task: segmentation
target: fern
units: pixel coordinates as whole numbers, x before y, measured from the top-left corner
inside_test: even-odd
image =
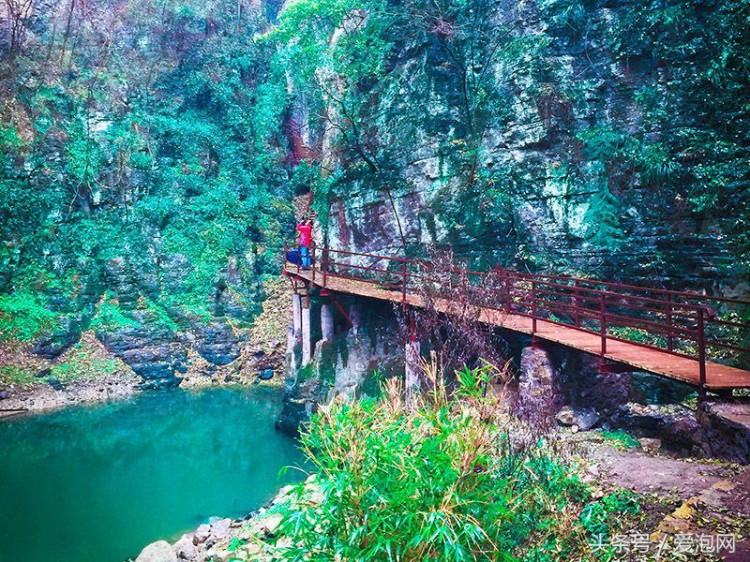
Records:
[[[599,165],[600,175],[592,185],[596,190],[592,196],[584,217],[584,221],[586,225],[586,235],[588,242],[595,246],[606,249],[615,250],[620,246],[624,239],[624,232],[621,221],[621,215],[620,202],[610,191],[603,176],[603,167]]]

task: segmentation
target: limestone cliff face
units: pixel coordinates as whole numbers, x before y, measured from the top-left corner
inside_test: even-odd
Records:
[[[689,201],[696,178],[688,179],[691,154],[653,156],[676,137],[714,130],[718,124],[697,116],[701,99],[681,98],[682,117],[655,119],[653,105],[679,94],[674,70],[630,28],[634,12],[644,9],[640,1],[612,0],[577,3],[570,20],[561,21],[559,2],[504,1],[486,3],[496,20],[488,29],[510,30],[514,43],[500,44],[500,49],[518,48],[517,61],[509,61],[510,55],[488,57],[482,62],[492,67],[469,69],[471,77],[493,75],[477,88],[491,89],[485,113],[474,107],[473,133],[461,111],[462,75],[450,54],[459,50],[458,41],[440,28],[399,27],[378,86],[371,88],[359,116],[366,130],[361,132],[362,147],[352,146],[351,138],[325,136],[307,141],[323,152],[320,160],[341,173],[334,189],[322,196],[319,241],[341,249],[390,254],[417,253],[423,245],[447,245],[482,268],[495,264],[572,272],[732,294],[747,293],[746,276],[732,231],[744,211],[698,212]],[[357,151],[368,152],[375,164],[367,165]]]
[[[294,162],[305,162],[321,174],[312,184],[318,246],[389,255],[420,255],[428,247],[449,248],[476,268],[506,267],[567,273],[741,297],[750,293],[741,226],[748,218],[748,209],[730,196],[717,196],[705,206],[711,174],[735,170],[731,185],[750,185],[748,170],[731,167],[748,152],[735,143],[745,134],[725,120],[742,102],[723,100],[706,78],[707,62],[719,54],[711,40],[707,21],[723,9],[718,3],[620,0],[476,0],[468,12],[456,9],[457,2],[423,2],[416,0],[380,9],[377,1],[363,1],[314,44],[326,66],[303,80],[303,72],[287,74],[291,100],[287,135]],[[370,368],[366,355],[378,353],[349,334],[340,337],[353,351],[347,362],[339,347],[323,343],[304,382],[293,369],[289,387],[302,416],[289,415],[294,428],[321,396],[319,383],[327,378],[332,391],[347,394],[359,386]],[[667,10],[680,14],[683,33],[667,31]],[[726,160],[713,149],[719,137],[737,150]],[[370,63],[379,69],[368,75],[360,68]]]

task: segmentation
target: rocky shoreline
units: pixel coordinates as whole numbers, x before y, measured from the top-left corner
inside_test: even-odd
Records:
[[[6,390],[0,391],[0,419],[21,413],[38,413],[57,409],[72,405],[122,399],[129,398],[140,391],[141,378],[132,373],[120,372],[113,375],[108,375],[100,378],[76,381],[69,384],[58,383],[37,383],[12,391]]]
[[[268,540],[273,538],[283,518],[282,512],[292,510],[296,504],[296,495],[290,493],[295,486],[289,485],[282,488],[272,500],[258,510],[241,519],[222,518],[214,517],[191,533],[183,534],[181,538],[172,544],[165,540],[160,540],[146,546],[133,562],[229,562],[233,560],[274,560]],[[309,501],[318,502],[322,501],[322,495],[317,491],[316,474],[312,474],[305,480],[305,494]]]
[[[89,330],[69,338],[53,349],[44,344],[50,337],[27,343],[12,340],[0,341],[0,419],[26,412],[42,412],[80,403],[127,398],[144,389],[177,386],[190,389],[215,386],[259,384],[281,386],[283,382],[286,331],[290,316],[288,290],[283,280],[272,280],[265,284],[266,295],[261,312],[248,328],[235,328],[217,319],[203,326],[194,334],[164,334],[148,323],[136,328],[126,326],[114,332]]]
[[[111,373],[99,374],[68,381],[60,380],[49,374],[49,370],[42,369],[36,380],[24,384],[0,382],[0,421],[20,414],[48,412],[70,406],[114,400],[126,399],[151,388],[145,381],[126,366]],[[216,370],[184,378],[177,387],[189,390],[220,386],[248,386],[257,384],[277,387],[283,384],[282,376],[275,376],[269,380],[261,380],[257,374],[227,374],[226,370]]]
[[[51,359],[34,354],[32,348],[16,343],[7,343],[0,347],[0,365],[3,369],[0,379],[0,419],[26,412],[35,413],[53,410],[71,405],[127,398],[139,392],[143,379],[105,348],[91,331],[81,335],[79,342],[57,358]]]

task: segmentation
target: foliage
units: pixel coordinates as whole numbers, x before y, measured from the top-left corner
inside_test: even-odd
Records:
[[[621,212],[619,202],[611,193],[606,185],[601,185],[593,195],[585,214],[585,221],[587,225],[587,232],[588,240],[596,246],[611,249],[617,249],[622,243],[624,238],[620,216]]]
[[[608,537],[610,532],[612,517],[628,513],[635,514],[639,512],[640,508],[636,498],[634,494],[628,490],[623,489],[603,496],[600,501],[588,504],[581,513],[580,519],[584,527],[593,535],[600,537]]]
[[[591,500],[589,489],[579,480],[573,467],[553,458],[544,442],[519,447],[512,438],[508,420],[498,415],[495,399],[482,396],[485,371],[466,371],[459,378],[464,384],[452,398],[442,383],[409,407],[403,405],[400,386],[390,381],[381,400],[367,399],[352,403],[337,401],[319,411],[302,437],[302,445],[317,471],[315,492],[311,492],[308,484],[300,484],[289,495],[295,499],[291,508],[279,508],[284,517],[277,533],[276,553],[280,559],[351,560],[547,560],[571,557],[576,559],[593,558],[587,543],[588,532],[612,525],[620,512],[634,509],[631,504],[606,497],[600,502]]]
[[[177,322],[173,320],[165,308],[149,299],[144,299],[145,303],[144,310],[148,313],[151,320],[151,324],[173,332],[179,331],[180,328]]]
[[[22,341],[30,341],[36,336],[52,327],[57,319],[57,315],[50,311],[42,304],[37,296],[27,293],[19,292],[7,295],[0,294],[0,340],[16,339]]]
[[[0,58],[4,103],[0,115],[0,293],[20,292],[31,283],[39,295],[52,294],[72,312],[91,312],[106,291],[116,295],[125,281],[148,279],[152,286],[137,285],[137,291],[151,299],[155,310],[180,309],[207,317],[225,312],[216,302],[224,291],[246,306],[245,320],[256,314],[263,275],[271,269],[291,220],[289,196],[280,165],[287,149],[280,129],[287,104],[286,80],[281,66],[271,67],[272,53],[253,39],[267,24],[246,7],[220,0],[175,2],[128,0],[114,10],[108,1],[83,8],[75,3],[64,10],[34,9],[34,32],[11,58]],[[106,306],[98,320],[114,327],[130,323]],[[70,36],[75,34],[75,49],[71,49]]]
[[[119,328],[130,327],[136,327],[140,324],[135,320],[126,316],[116,302],[111,299],[106,299],[97,308],[96,313],[90,324],[90,328],[108,331]]]
[[[746,187],[750,177],[748,154],[748,94],[747,71],[750,66],[750,32],[745,24],[750,17],[750,2],[744,0],[728,3],[712,0],[705,2],[686,2],[668,0],[648,2],[641,10],[630,12],[611,32],[611,44],[621,58],[634,57],[650,59],[659,67],[666,81],[644,85],[637,94],[636,100],[643,112],[645,136],[660,140],[642,143],[650,149],[656,143],[656,152],[672,160],[669,171],[673,188],[701,218],[730,216],[736,219],[730,233],[738,243],[734,248],[740,262],[746,266],[747,244],[746,228],[750,210]],[[669,131],[663,135],[652,134],[659,131]],[[643,158],[651,158],[647,151]]]
[[[35,373],[28,369],[22,367],[11,365],[0,365],[0,384],[7,385],[15,385],[26,386],[32,384],[35,380]]]
[[[640,328],[613,326],[608,326],[608,333],[616,337],[626,340],[666,348],[667,344],[667,337],[657,334],[651,334],[646,330]],[[673,343],[677,348],[681,348],[683,344],[679,340]]]

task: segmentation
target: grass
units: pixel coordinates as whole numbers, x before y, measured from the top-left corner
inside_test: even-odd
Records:
[[[165,307],[150,299],[141,296],[141,301],[145,301],[145,310],[150,314],[150,323],[165,329],[171,332],[176,332],[180,331],[180,327],[169,314]]]
[[[21,386],[28,386],[35,382],[35,373],[27,369],[18,366],[10,365],[2,365],[0,368],[0,384],[4,385]]]
[[[122,363],[115,359],[97,357],[93,354],[85,349],[78,343],[73,351],[66,359],[63,363],[52,367],[50,377],[64,383],[79,380],[87,380],[112,375],[122,370]]]
[[[94,317],[90,325],[91,328],[101,329],[105,331],[109,331],[127,327],[136,327],[140,324],[135,320],[125,315],[115,300],[108,295],[98,306]]]
[[[615,448],[619,450],[625,450],[637,448],[640,446],[640,442],[630,434],[623,430],[605,431],[603,429],[600,433],[604,440],[610,444]]]

